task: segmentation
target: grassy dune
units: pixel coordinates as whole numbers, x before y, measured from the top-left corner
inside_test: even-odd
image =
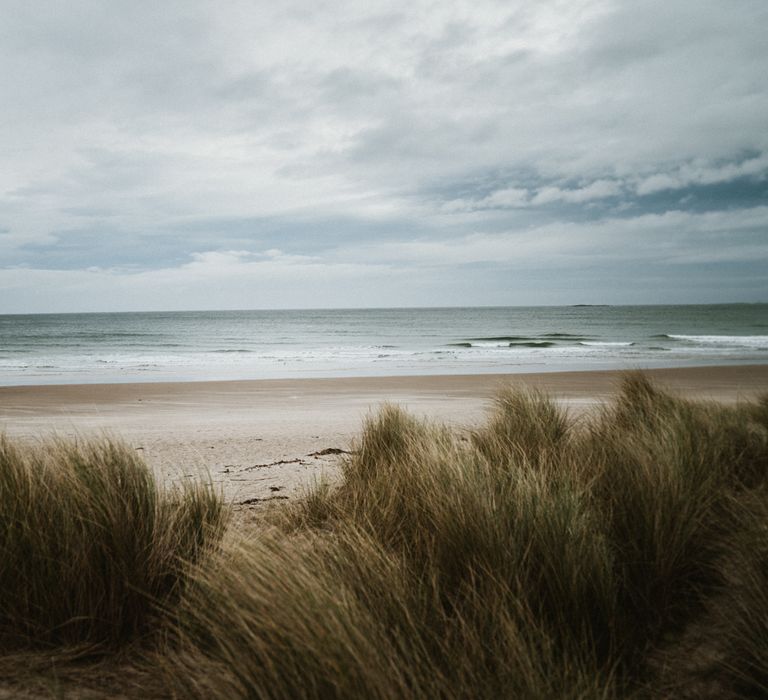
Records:
[[[5,438],[0,438],[0,651],[43,648],[74,649],[90,654],[106,653],[155,631],[159,614],[180,597],[189,563],[197,560],[224,527],[227,512],[217,496],[203,484],[172,491],[159,490],[149,469],[131,449],[109,441],[78,443],[55,441],[36,447],[15,445]]]
[[[732,407],[677,399],[650,385],[642,375],[628,375],[613,403],[594,416],[572,421],[546,396],[509,390],[500,393],[484,427],[468,435],[423,422],[389,405],[365,423],[356,451],[345,459],[340,486],[319,485],[297,503],[264,511],[257,527],[232,526],[221,536],[226,513],[221,504],[204,486],[177,492],[160,492],[136,456],[114,445],[54,445],[31,453],[4,441],[0,450],[0,568],[0,640],[7,655],[22,647],[91,645],[107,655],[138,642],[142,652],[132,663],[153,681],[133,685],[138,694],[170,697],[361,698],[554,698],[759,697],[768,694],[768,400]]]

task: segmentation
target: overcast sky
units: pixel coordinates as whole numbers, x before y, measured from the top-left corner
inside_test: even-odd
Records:
[[[171,309],[768,301],[768,2],[764,0],[472,0],[464,2],[253,1],[0,0],[0,312]]]

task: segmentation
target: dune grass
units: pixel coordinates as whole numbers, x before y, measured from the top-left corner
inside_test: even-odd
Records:
[[[179,654],[169,666],[170,683],[182,694],[200,697],[444,697],[607,698],[651,695],[674,682],[660,673],[660,653],[672,658],[690,626],[709,620],[713,636],[706,643],[721,646],[714,674],[733,688],[764,688],[768,662],[765,653],[766,555],[765,520],[768,459],[767,403],[730,407],[675,398],[652,386],[642,375],[628,375],[614,402],[589,420],[573,421],[548,397],[509,389],[499,394],[486,424],[466,438],[386,405],[366,422],[357,451],[344,461],[342,483],[334,489],[321,485],[294,507],[280,510],[270,526],[247,542],[238,537],[214,567],[198,567],[179,621]]]
[[[0,649],[6,651],[27,648],[75,647],[93,653],[117,648],[153,631],[157,610],[171,604],[182,592],[187,564],[195,560],[224,527],[226,512],[220,498],[202,483],[170,491],[159,489],[150,470],[131,449],[108,440],[71,442],[54,440],[36,447],[16,444],[0,436]]]
[[[768,399],[738,407],[690,401],[668,395],[637,374],[626,376],[614,401],[592,416],[573,419],[545,395],[510,389],[500,392],[485,424],[469,434],[419,420],[391,405],[367,419],[355,451],[345,458],[339,485],[320,484],[297,503],[265,511],[257,527],[232,526],[215,547],[206,545],[206,532],[222,523],[221,505],[206,491],[191,490],[163,500],[147,485],[134,457],[111,445],[76,450],[79,457],[58,458],[74,488],[16,489],[15,522],[23,523],[21,539],[7,527],[3,540],[23,567],[23,551],[39,551],[43,574],[26,564],[38,608],[16,588],[2,597],[6,633],[29,639],[43,628],[50,643],[79,636],[113,641],[136,635],[151,620],[162,629],[163,643],[151,653],[169,696],[208,698],[498,698],[758,697],[767,693],[768,668]],[[80,554],[79,578],[66,567],[57,533],[86,530],[100,544]],[[26,463],[20,483],[38,471],[48,474],[54,462],[40,453],[21,459],[6,441],[2,465]],[[119,479],[121,500],[99,475],[121,459],[134,465]],[[73,611],[70,595],[53,596],[57,577],[70,581],[76,599],[100,603]],[[56,611],[64,626],[39,628],[44,604]],[[39,514],[55,490],[56,528]],[[125,594],[143,614],[116,615]],[[76,454],[59,444],[53,454]],[[87,512],[89,517],[71,520],[73,512]],[[97,466],[80,474],[83,461]]]

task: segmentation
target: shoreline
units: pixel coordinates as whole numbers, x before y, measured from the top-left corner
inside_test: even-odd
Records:
[[[547,391],[571,412],[581,413],[609,400],[624,372],[615,370],[586,371],[501,374],[395,376],[95,384],[0,387],[0,433],[30,442],[52,434],[64,437],[107,435],[121,439],[139,452],[164,481],[176,482],[189,478],[210,478],[232,502],[293,497],[319,477],[336,478],[340,450],[350,449],[365,416],[383,402],[398,403],[414,414],[468,429],[482,419],[496,390],[504,383]],[[732,403],[768,393],[768,364],[673,368],[643,370],[659,385],[687,397]]]
[[[9,377],[0,380],[0,390],[25,388],[36,389],[48,387],[88,387],[138,385],[179,385],[212,384],[309,382],[316,381],[413,379],[459,377],[498,377],[530,375],[534,378],[545,375],[567,375],[589,373],[600,374],[639,371],[647,372],[687,370],[708,370],[732,367],[753,369],[768,365],[768,361],[762,362],[756,359],[719,361],[715,358],[710,357],[699,360],[648,361],[641,365],[634,366],[625,362],[611,361],[588,364],[554,362],[498,366],[460,367],[452,370],[445,368],[426,371],[422,368],[390,373],[386,371],[369,373],[356,368],[341,371],[335,374],[333,370],[310,370],[304,373],[289,372],[283,375],[269,373],[256,377],[247,377],[217,373],[213,367],[209,374],[161,375],[156,378],[146,375],[135,374],[98,376],[98,371],[96,377],[73,375],[67,378],[56,377],[42,382],[38,376],[16,383],[7,383]]]
[[[431,389],[466,390],[478,386],[496,385],[506,381],[555,390],[582,391],[597,384],[599,390],[605,390],[606,380],[612,382],[623,374],[640,371],[661,381],[669,381],[671,388],[704,391],[708,388],[741,390],[745,389],[751,393],[768,390],[768,363],[762,364],[725,364],[613,369],[588,369],[540,371],[382,375],[240,379],[216,379],[30,384],[0,385],[0,419],[5,400],[35,395],[50,400],[67,397],[81,399],[88,394],[91,401],[113,400],[117,397],[124,399],[145,394],[179,393],[184,395],[203,394],[210,391],[275,391],[282,392],[293,389],[311,390],[315,393],[333,388],[358,391],[362,388],[374,391],[389,388],[397,390],[412,386],[423,386]]]

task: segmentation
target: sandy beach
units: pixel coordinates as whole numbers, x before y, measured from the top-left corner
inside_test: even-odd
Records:
[[[572,411],[581,412],[608,400],[621,375],[613,370],[525,374],[498,374],[209,382],[147,383],[0,387],[0,431],[30,441],[54,434],[64,436],[103,434],[122,438],[137,450],[164,480],[176,481],[208,474],[233,503],[251,505],[294,497],[316,479],[336,477],[340,451],[351,449],[364,417],[386,400],[403,406],[415,414],[469,428],[480,420],[496,389],[506,383],[537,388],[549,392]],[[728,402],[750,399],[768,391],[768,364],[648,370],[648,374],[661,385],[686,396]]]

